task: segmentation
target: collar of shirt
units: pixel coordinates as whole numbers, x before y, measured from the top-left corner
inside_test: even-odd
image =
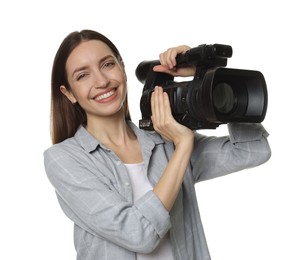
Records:
[[[133,122],[129,121],[127,121],[128,125],[129,125],[136,135],[138,139],[141,144],[144,144],[143,148],[148,150],[152,150],[152,148],[156,145],[165,143],[164,142],[164,141],[159,134],[158,134],[154,131],[145,131],[141,129],[138,128]],[[107,147],[102,144],[93,136],[86,130],[84,126],[81,125],[76,133],[74,137],[81,146],[85,150],[90,153],[97,149],[98,146],[105,150],[109,150]]]

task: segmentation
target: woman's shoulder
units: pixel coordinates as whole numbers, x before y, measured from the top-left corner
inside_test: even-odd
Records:
[[[59,143],[55,144],[49,147],[44,150],[43,154],[45,158],[58,157],[62,157],[66,155],[71,155],[76,154],[80,152],[81,148],[77,142],[75,141],[74,137],[70,138],[69,138]]]
[[[80,127],[73,137],[68,138],[61,142],[53,145],[48,148],[43,152],[46,153],[73,153],[71,154],[80,153],[81,151],[86,152],[84,151],[90,152],[96,149],[100,142],[87,132],[87,131],[84,127]]]

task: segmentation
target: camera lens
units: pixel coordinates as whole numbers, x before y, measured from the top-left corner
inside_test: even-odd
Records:
[[[224,82],[223,82],[216,84],[213,90],[213,103],[215,108],[218,112],[223,114],[227,114],[231,112],[233,108],[235,103],[234,94],[232,87],[228,84]]]

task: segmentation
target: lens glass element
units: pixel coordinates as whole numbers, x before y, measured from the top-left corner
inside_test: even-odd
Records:
[[[226,114],[230,113],[233,109],[235,102],[234,93],[232,87],[228,84],[224,82],[223,82],[216,84],[213,90],[213,103],[215,108],[219,113]]]

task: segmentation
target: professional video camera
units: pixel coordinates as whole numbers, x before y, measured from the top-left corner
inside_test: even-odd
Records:
[[[168,94],[171,106],[172,114],[177,121],[193,130],[202,129],[215,129],[221,124],[232,122],[250,122],[259,123],[264,120],[267,108],[267,91],[265,79],[261,72],[249,70],[233,69],[224,68],[227,64],[227,58],[232,57],[232,47],[228,45],[217,44],[209,45],[203,44],[189,50],[183,55],[177,55],[176,59],[177,67],[186,66],[196,66],[196,72],[192,81],[177,82],[173,81],[174,77],[165,73],[153,72],[153,66],[160,64],[159,60],[148,61],[144,61],[139,64],[136,70],[136,74],[137,78],[144,86],[140,103],[142,118],[139,122],[140,129],[153,130],[151,118],[151,108],[150,99],[155,86],[162,86],[164,91]]]

